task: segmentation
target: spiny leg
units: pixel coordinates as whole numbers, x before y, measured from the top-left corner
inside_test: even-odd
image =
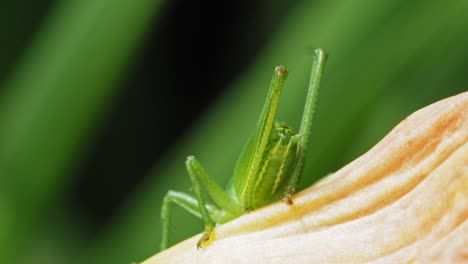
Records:
[[[285,195],[282,201],[289,205],[293,204],[292,197],[295,192],[302,173],[306,156],[308,140],[309,138],[312,125],[312,121],[315,110],[318,90],[326,59],[326,52],[322,49],[315,49],[314,54],[315,55],[313,60],[309,85],[308,92],[305,104],[304,110],[298,135],[301,137],[298,144],[298,160],[294,168],[292,176],[289,181],[285,191]]]
[[[233,215],[238,216],[243,213],[243,207],[236,202],[224,189],[211,178],[203,167],[197,159],[193,156],[188,156],[186,162],[186,166],[192,182],[198,182],[198,185],[202,184],[206,189],[207,192],[219,208]]]
[[[205,224],[205,229],[202,238],[198,241],[197,245],[197,249],[201,248],[205,245],[209,244],[211,240],[215,223],[211,218],[206,207],[206,203],[202,195],[200,182],[190,163],[187,161],[186,166],[187,164],[187,169],[189,174],[195,196],[197,200],[200,214]]]
[[[242,210],[240,206],[209,176],[199,162],[192,156],[187,157],[186,166],[198,204],[199,210],[201,217],[205,223],[205,227],[204,234],[197,244],[197,248],[202,248],[210,244],[213,239],[213,232],[215,223],[210,215],[205,201],[202,195],[201,184],[203,184],[212,199],[221,209],[221,210],[226,212],[225,216],[228,218],[231,216],[238,216],[242,214]],[[225,219],[219,219],[219,221],[223,221]]]
[[[288,73],[285,67],[280,65],[275,67],[268,92],[266,100],[259,118],[255,127],[244,148],[239,157],[235,167],[234,174],[231,184],[232,189],[235,191],[237,198],[247,211],[254,209],[253,200],[259,201],[258,196],[254,191],[260,170],[263,163],[263,159],[268,150],[268,146],[272,132],[275,130],[276,116],[279,104],[280,95],[285,81],[287,77]],[[269,202],[265,196],[265,202]]]

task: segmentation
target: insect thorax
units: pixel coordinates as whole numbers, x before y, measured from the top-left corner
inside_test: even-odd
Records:
[[[245,202],[250,208],[255,209],[278,199],[284,194],[284,190],[292,174],[292,169],[297,161],[297,144],[300,138],[300,135],[294,135],[293,131],[285,124],[276,123],[275,127],[271,130],[270,138],[266,150],[259,167],[252,189]]]

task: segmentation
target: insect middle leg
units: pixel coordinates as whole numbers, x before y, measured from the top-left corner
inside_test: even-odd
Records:
[[[172,208],[171,204],[174,203],[180,206],[198,218],[205,220],[205,231],[212,232],[214,225],[212,218],[208,215],[207,221],[203,218],[199,208],[200,207],[196,198],[188,194],[170,190],[164,198],[161,211],[162,227],[162,238],[160,246],[161,251],[167,248],[169,243],[169,235],[171,214]],[[206,208],[208,212],[216,213],[219,209],[212,205],[208,204],[204,204],[203,207]],[[204,238],[209,240],[209,237]]]
[[[197,244],[197,248],[201,248],[209,244],[212,240],[215,223],[222,223],[241,215],[243,212],[242,208],[209,176],[199,162],[192,156],[188,156],[186,163],[187,169],[192,185],[195,197],[182,193],[171,191],[165,196],[161,213],[161,217],[163,222],[163,232],[161,246],[161,250],[167,248],[168,244],[168,237],[170,210],[170,203],[173,202],[179,205],[204,221],[205,225],[204,234]],[[209,195],[219,207],[214,206],[206,202],[202,195],[202,184],[205,188]]]

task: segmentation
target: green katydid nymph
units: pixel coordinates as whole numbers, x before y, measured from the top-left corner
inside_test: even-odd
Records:
[[[277,66],[274,71],[266,101],[255,128],[239,157],[233,175],[225,190],[211,178],[199,162],[192,156],[187,157],[186,166],[195,196],[175,191],[169,191],[164,198],[161,211],[162,225],[162,233],[161,250],[167,249],[169,240],[169,229],[171,210],[171,203],[177,204],[204,221],[205,227],[204,233],[196,245],[198,249],[206,247],[213,241],[215,224],[224,223],[251,211],[281,199],[289,206],[293,203],[292,198],[303,169],[316,101],[317,94],[326,58],[325,52],[321,49],[315,49],[310,81],[303,114],[299,130],[296,135],[286,124],[276,122],[276,117],[280,95],[287,73],[286,67]],[[206,201],[202,195],[203,186],[215,204]]]

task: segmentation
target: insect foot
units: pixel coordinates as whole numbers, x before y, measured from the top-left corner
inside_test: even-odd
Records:
[[[208,245],[212,243],[214,239],[214,230],[210,230],[212,231],[205,231],[200,239],[197,243],[197,250],[205,249]]]
[[[288,205],[293,205],[292,195],[293,196],[295,192],[296,191],[292,188],[287,188],[285,192],[285,194],[283,198],[282,197],[281,201]]]

